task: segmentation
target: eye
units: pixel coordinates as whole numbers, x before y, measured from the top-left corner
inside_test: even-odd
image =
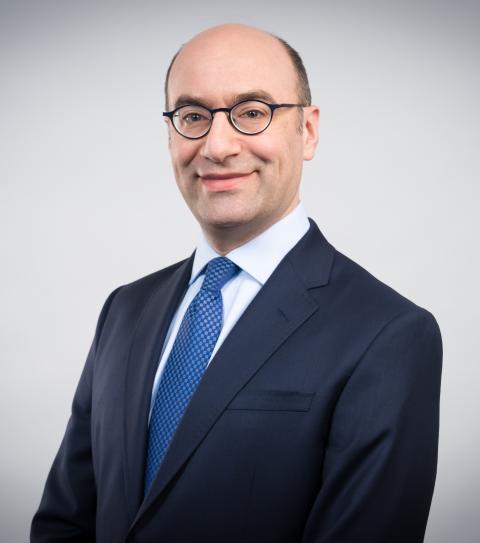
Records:
[[[255,120],[256,119],[262,118],[265,114],[264,112],[258,109],[250,109],[246,111],[241,113],[241,116],[246,118],[249,119]]]
[[[232,111],[234,117],[240,122],[252,124],[253,123],[258,124],[258,122],[266,122],[270,116],[270,110],[267,105],[259,101],[252,100],[237,104]]]
[[[208,120],[205,116],[198,112],[188,112],[190,113],[185,113],[182,117],[182,121],[188,124],[192,124],[203,121]]]

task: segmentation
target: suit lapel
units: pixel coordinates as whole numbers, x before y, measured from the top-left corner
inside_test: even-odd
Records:
[[[327,283],[333,259],[334,250],[324,239],[315,223],[311,220],[311,228],[295,247],[289,252],[245,311],[213,358],[192,398],[172,440],[169,449],[149,492],[139,510],[132,527],[166,489],[173,478],[193,453],[230,402],[281,344],[319,308],[312,295],[308,292],[309,288],[321,286]],[[143,459],[138,459],[143,469]]]
[[[148,418],[152,387],[162,347],[172,318],[187,288],[193,261],[193,255],[185,261],[155,289],[147,302],[137,322],[128,358],[125,377],[124,416],[124,433],[125,473],[126,490],[130,519],[134,518],[140,506],[143,496],[144,465],[146,454],[148,427]]]

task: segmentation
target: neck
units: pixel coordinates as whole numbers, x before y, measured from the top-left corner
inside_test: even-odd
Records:
[[[287,215],[298,205],[299,201],[297,198],[281,215],[272,219],[261,222],[253,221],[247,223],[230,226],[206,225],[202,226],[202,230],[209,244],[219,255],[224,256],[228,253],[236,248],[241,246],[258,236]]]

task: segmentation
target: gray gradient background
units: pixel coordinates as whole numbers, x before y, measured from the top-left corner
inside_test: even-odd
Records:
[[[355,1],[264,3],[259,7],[249,1],[230,3],[157,2],[20,1],[0,2],[0,117],[1,323],[0,518],[1,542],[24,542],[48,471],[64,431],[74,390],[91,341],[99,309],[111,289],[190,255],[199,230],[176,188],[168,157],[166,129],[161,118],[163,77],[169,60],[180,44],[209,25],[230,21],[252,23],[285,37],[303,55],[310,77],[314,100],[321,107],[320,142],[316,159],[305,166],[302,197],[308,211],[334,245],[398,291],[435,313],[444,335],[444,360],[438,476],[426,538],[429,543],[477,541],[480,494],[479,473],[478,320],[479,296],[478,217],[479,183],[479,2],[459,1]]]

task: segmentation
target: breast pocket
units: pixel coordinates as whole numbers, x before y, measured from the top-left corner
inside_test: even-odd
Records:
[[[244,390],[239,393],[226,408],[230,410],[261,411],[297,411],[304,412],[309,410],[315,393],[308,393],[286,390]]]

